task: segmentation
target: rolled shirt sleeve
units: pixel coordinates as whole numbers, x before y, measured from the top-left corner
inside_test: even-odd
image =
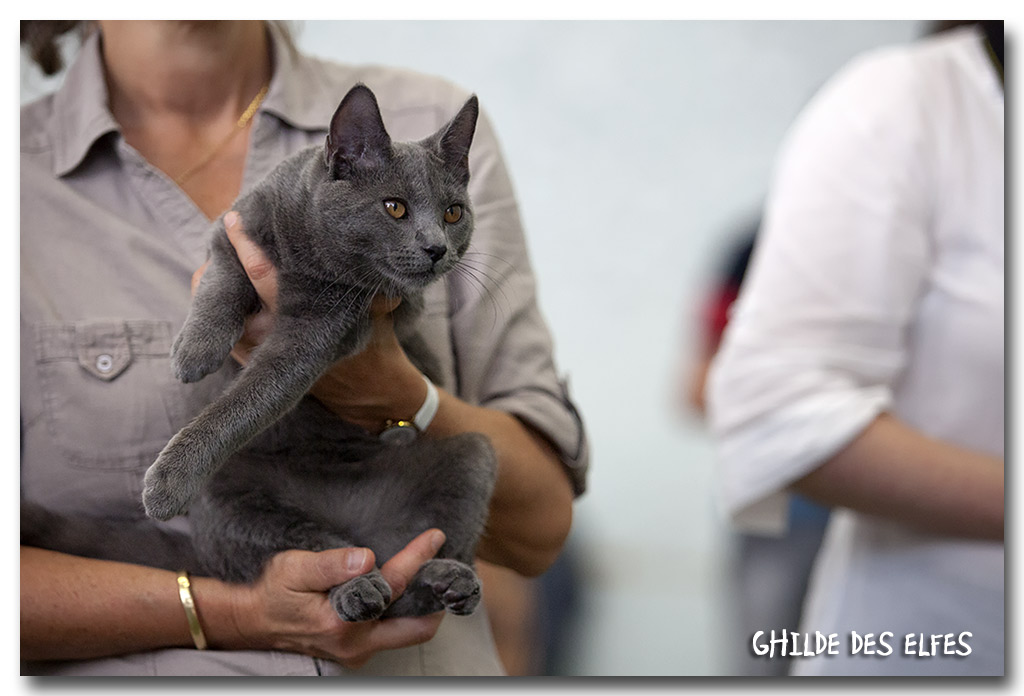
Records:
[[[930,178],[935,172],[927,142],[928,119],[914,95],[915,83],[909,64],[880,54],[856,61],[826,87],[794,125],[780,156],[752,264],[709,377],[709,417],[719,459],[722,502],[739,527],[771,533],[785,529],[787,486],[835,454],[892,404],[893,389],[907,360],[909,329],[926,280],[931,252],[928,235]]]

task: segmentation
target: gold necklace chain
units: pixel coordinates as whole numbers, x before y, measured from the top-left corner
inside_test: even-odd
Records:
[[[235,128],[200,161],[175,178],[175,183],[180,187],[197,172],[208,164],[234,137],[246,127],[257,111],[266,95],[270,84],[266,82],[246,108],[235,124]]]

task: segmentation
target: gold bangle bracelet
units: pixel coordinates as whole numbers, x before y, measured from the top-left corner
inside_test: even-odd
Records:
[[[203,650],[207,648],[207,642],[197,615],[196,607],[187,571],[182,570],[178,574],[177,580],[179,592],[179,597],[185,613],[190,633],[196,649]]]

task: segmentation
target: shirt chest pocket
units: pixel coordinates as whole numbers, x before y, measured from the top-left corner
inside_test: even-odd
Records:
[[[174,380],[169,367],[171,330],[169,322],[147,321],[94,321],[69,323],[44,323],[36,326],[36,357],[43,411],[48,433],[72,466],[96,468],[125,468],[148,467],[169,439],[188,418],[190,409],[182,386]]]

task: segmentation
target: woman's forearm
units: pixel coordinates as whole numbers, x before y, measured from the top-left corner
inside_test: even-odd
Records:
[[[22,547],[20,563],[21,617],[21,659],[26,660],[58,660],[95,658],[167,647],[192,647],[193,643],[178,592],[175,572],[129,564],[83,558],[31,547]],[[204,629],[212,645],[232,642],[225,588],[215,581],[204,579],[194,587]]]
[[[1002,540],[1004,531],[1004,464],[1001,458],[964,449],[928,437],[892,416],[884,414],[874,420],[857,438],[824,464],[797,481],[792,487],[796,492],[827,505],[844,507],[892,520],[921,531],[957,537]]]

